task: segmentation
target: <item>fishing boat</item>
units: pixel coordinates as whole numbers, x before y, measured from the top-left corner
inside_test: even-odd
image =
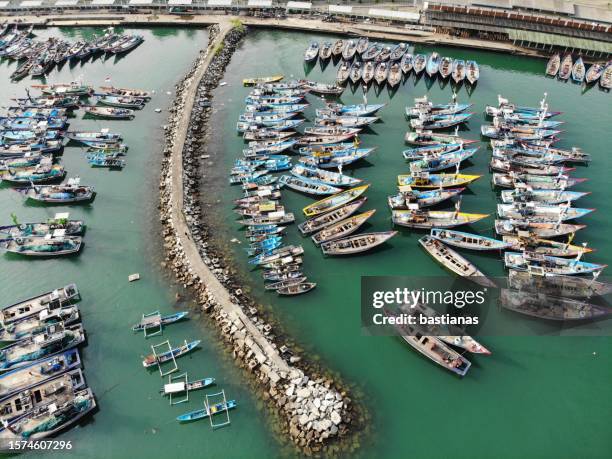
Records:
[[[566,204],[562,205],[549,205],[529,202],[525,203],[497,204],[497,212],[499,217],[517,220],[527,220],[537,222],[545,222],[554,221],[558,222],[581,218],[595,210],[586,208],[574,208]]]
[[[98,132],[96,131],[93,132],[89,131],[69,131],[65,134],[68,139],[79,142],[87,141],[88,142],[118,142],[122,140],[121,134],[109,132],[106,128]]]
[[[421,74],[425,69],[427,65],[427,58],[425,55],[421,54],[416,54],[414,57],[413,63],[413,67],[414,71],[417,76]]]
[[[414,188],[432,189],[441,188],[450,188],[465,187],[482,176],[480,175],[456,174],[448,174],[444,173],[438,174],[430,174],[426,172],[413,172],[408,175],[398,175],[398,186],[410,186]]]
[[[143,109],[145,105],[145,101],[143,99],[134,97],[126,96],[119,96],[105,95],[98,98],[98,103],[102,105],[113,107],[129,109],[134,109],[139,110]]]
[[[456,151],[463,147],[462,145],[457,143],[450,143],[448,144],[436,144],[414,148],[407,149],[402,152],[402,156],[408,161],[412,161],[426,158],[427,157],[435,157],[438,155],[444,154]]]
[[[289,131],[289,132],[265,128],[259,128],[255,126],[251,126],[243,132],[243,138],[248,141],[260,141],[265,140],[278,141],[282,141],[296,134],[294,131]]]
[[[292,223],[295,221],[295,217],[293,213],[286,213],[283,211],[279,212],[271,212],[267,214],[254,216],[250,218],[243,219],[238,221],[241,224],[245,226],[254,226],[274,224],[277,225],[283,225]]]
[[[302,103],[303,97],[302,95],[296,96],[274,95],[270,96],[262,95],[250,95],[245,98],[244,102],[247,104],[258,104],[281,105],[290,105]]]
[[[570,162],[567,157],[549,152],[545,150],[538,151],[536,150],[507,149],[493,148],[493,158],[495,158],[510,162],[515,164],[531,166],[552,165],[557,165],[561,163]]]
[[[48,157],[46,157],[37,152],[33,153],[29,152],[20,156],[14,157],[7,159],[0,160],[0,170],[14,169],[27,168],[35,166]]]
[[[480,72],[479,67],[476,61],[468,60],[466,63],[466,77],[469,83],[472,85],[476,84],[480,76]]]
[[[78,236],[65,236],[65,230],[56,230],[52,233],[48,234],[43,237],[38,236],[24,237],[19,237],[12,239],[0,240],[0,250],[10,253],[24,256],[41,257],[52,257],[69,255],[74,254],[79,252],[82,246],[82,238]]]
[[[355,128],[363,128],[372,124],[378,120],[378,117],[338,116],[330,117],[327,116],[323,117],[317,117],[315,120],[316,127],[332,127]]]
[[[504,250],[512,247],[512,243],[505,240],[501,241],[497,239],[468,233],[445,229],[432,228],[429,236],[446,244],[464,249],[480,251],[497,250]]]
[[[373,115],[385,106],[387,104],[370,104],[365,103],[361,104],[350,105],[336,104],[326,104],[326,109],[316,109],[316,116],[342,115],[343,116],[369,116]]]
[[[342,54],[345,44],[343,39],[338,39],[334,44],[332,48],[332,56],[335,58],[339,58]]]
[[[358,230],[376,211],[375,209],[353,216],[337,222],[321,230],[312,236],[311,238],[316,245],[348,236]]]
[[[336,84],[338,85],[342,85],[346,84],[346,83],[349,78],[351,71],[351,66],[346,62],[342,62],[338,69],[336,79]]]
[[[602,74],[605,67],[603,64],[595,63],[590,66],[585,76],[585,80],[587,84],[593,84],[599,80]]]
[[[559,71],[557,76],[561,80],[567,81],[570,77],[573,66],[573,62],[571,54],[567,53],[563,58],[560,65]]]
[[[383,49],[382,45],[381,45],[377,43],[373,43],[368,45],[368,47],[366,51],[362,53],[361,57],[363,61],[376,60],[380,54],[381,54]]]
[[[211,417],[219,413],[223,413],[228,410],[236,408],[237,404],[236,400],[229,400],[227,401],[218,403],[208,406],[205,403],[205,408],[196,410],[177,416],[177,421],[182,422],[191,422]]]
[[[549,76],[553,77],[557,76],[558,73],[561,65],[561,59],[559,53],[555,53],[557,54],[552,55],[548,61],[546,68],[546,75]]]
[[[492,185],[504,188],[515,188],[517,184],[524,183],[533,189],[562,190],[572,187],[587,180],[588,179],[570,177],[566,175],[553,176],[526,174],[517,174],[510,172],[509,174],[495,173],[492,174]]]
[[[364,193],[366,192],[370,185],[366,184],[342,192],[311,204],[303,208],[303,212],[307,217],[311,217],[334,210],[360,197]]]
[[[274,249],[268,253],[260,254],[252,258],[247,262],[250,264],[259,265],[272,268],[277,268],[290,263],[295,264],[301,264],[297,257],[303,254],[304,250],[302,246],[288,245]]]
[[[453,62],[451,76],[454,82],[457,84],[461,83],[465,79],[466,75],[466,70],[465,61],[461,59],[455,59]]]
[[[276,291],[278,295],[287,296],[293,296],[301,294],[308,292],[312,290],[316,287],[317,283],[307,282],[300,283],[294,284],[284,286],[277,289]]]
[[[438,337],[425,334],[427,331],[417,325],[414,325],[407,321],[401,320],[401,315],[397,315],[386,309],[383,309],[384,316],[395,319],[388,322],[394,327],[400,337],[413,348],[426,357],[443,368],[452,372],[460,376],[465,376],[472,363],[459,353],[449,347]]]
[[[605,67],[601,75],[600,79],[599,84],[602,89],[608,90],[612,90],[612,61],[610,61]]]
[[[0,309],[0,319],[5,327],[13,323],[33,316],[37,316],[44,311],[54,312],[70,305],[80,300],[80,294],[75,284],[69,284],[63,287],[31,297]]]
[[[84,202],[88,202],[92,200],[95,194],[94,187],[80,185],[80,178],[70,178],[66,184],[55,185],[33,186],[20,191],[27,199],[48,204],[63,204]]]
[[[374,79],[376,66],[375,65],[374,61],[366,61],[363,65],[363,69],[361,78],[362,78],[364,85],[368,86],[370,82]]]
[[[279,181],[282,185],[292,189],[306,194],[319,195],[329,195],[338,193],[342,191],[342,189],[318,182],[314,180],[303,177],[285,175],[280,177]]]
[[[426,66],[426,72],[429,77],[433,77],[434,76],[438,73],[440,64],[440,59],[441,59],[439,54],[435,52],[432,53],[432,54],[428,56]]]
[[[384,243],[397,234],[397,231],[388,231],[386,232],[364,233],[359,235],[346,237],[322,243],[321,248],[324,255],[350,255],[364,252],[372,249]]]
[[[304,88],[314,94],[327,95],[341,95],[344,90],[343,86],[339,86],[334,84],[329,84],[307,80],[300,80],[300,82]]]
[[[327,61],[331,58],[332,52],[332,44],[333,43],[325,41],[321,47],[319,52],[319,56],[320,60],[324,62]]]
[[[73,425],[90,413],[96,408],[96,402],[93,393],[89,387],[74,393],[68,400],[61,403],[51,403],[4,424],[0,429],[0,440],[3,445],[7,445],[21,441],[38,441],[55,435]],[[2,450],[7,450],[7,446],[2,446]]]
[[[33,337],[35,335],[45,332],[49,326],[57,324],[69,325],[80,320],[79,309],[77,305],[70,305],[54,310],[48,309],[44,309],[37,314],[28,317],[14,322],[6,326],[0,328],[0,342],[7,343],[14,342]]]
[[[442,79],[446,79],[450,76],[453,71],[453,62],[452,58],[446,57],[442,57],[441,62],[440,60],[439,72]]]
[[[555,148],[548,145],[538,145],[531,143],[518,143],[518,145],[512,145],[508,148],[512,151],[515,151],[521,154],[530,156],[553,155],[562,158],[563,162],[584,163],[588,163],[591,159],[589,154],[585,153],[579,148],[573,146],[570,150]]]
[[[406,75],[410,73],[410,72],[413,68],[413,57],[411,53],[406,52],[402,58],[400,62],[400,67],[403,74]]]
[[[405,43],[400,43],[396,45],[396,46],[392,48],[389,56],[389,60],[392,62],[396,62],[401,60],[407,51],[409,46]]]
[[[285,279],[281,280],[274,281],[270,283],[264,284],[264,288],[267,290],[276,290],[290,286],[303,283],[307,280],[307,276],[303,276],[299,273],[301,275],[295,276],[291,276]]]
[[[575,169],[567,167],[523,161],[510,160],[493,156],[489,164],[490,170],[497,172],[533,175],[546,176],[557,176],[569,173]]]
[[[532,222],[521,220],[515,220],[501,219],[495,221],[495,230],[497,234],[504,235],[517,235],[519,232],[543,238],[551,238],[565,236],[576,232],[586,227],[586,225],[571,224],[563,223],[550,223]]]
[[[318,58],[319,54],[319,43],[314,41],[312,42],[311,42],[304,54],[304,61],[307,62],[312,62],[316,60]]]
[[[407,132],[404,139],[406,143],[421,146],[455,143],[466,145],[477,142],[477,140],[469,139],[465,139],[458,136],[457,133],[453,134],[449,134],[439,133],[429,130],[415,129],[417,130]]]
[[[175,359],[183,356],[191,352],[196,349],[199,345],[201,341],[199,340],[195,340],[189,343],[185,340],[184,344],[159,354],[151,354],[145,357],[146,358],[142,361],[144,368],[149,368]]]
[[[504,242],[508,243],[513,251],[525,251],[558,257],[574,257],[594,251],[585,245],[573,245],[569,242],[562,242],[534,237],[527,232],[525,236],[521,231],[516,235],[507,235],[503,236]]]
[[[19,144],[17,143],[0,145],[0,158],[17,158],[29,155],[43,155],[56,153],[60,151],[63,147],[61,138],[57,140],[46,140],[38,141],[38,143],[23,143]]]
[[[434,104],[428,100],[427,94],[423,97],[414,99],[415,105],[411,107],[406,107],[406,115],[408,118],[417,117],[424,115],[453,115],[464,112],[474,105],[472,104],[461,104],[456,102],[456,95],[454,95],[451,103],[445,104]]]
[[[383,46],[380,53],[374,59],[376,63],[385,62],[389,61],[392,52],[392,48],[389,46]]]
[[[244,133],[251,130],[257,130],[263,127],[267,128],[271,131],[278,131],[293,130],[305,122],[305,119],[276,119],[278,120],[261,121],[251,120],[237,123],[237,131]],[[253,137],[245,137],[245,139],[250,139]]]
[[[22,130],[28,131],[47,130],[63,130],[67,125],[66,117],[49,117],[45,119],[40,119],[28,117],[7,117],[5,118],[0,118],[0,129],[5,130],[13,130],[17,131]]]
[[[607,265],[591,263],[580,261],[580,256],[570,259],[559,257],[549,256],[531,252],[506,252],[504,256],[504,263],[507,268],[522,271],[539,271],[548,275],[575,275],[591,273],[604,270]]]
[[[356,47],[356,53],[361,56],[362,54],[366,52],[369,47],[369,41],[368,37],[360,37],[357,42]]]
[[[415,190],[408,186],[401,186],[398,195],[390,196],[388,198],[389,207],[393,210],[406,210],[411,208],[416,205],[419,208],[423,208],[433,206],[460,194],[465,188],[440,189],[428,190]]]
[[[446,228],[450,228],[462,225],[472,224],[489,216],[489,214],[466,213],[457,211],[437,211],[409,209],[410,210],[392,210],[392,220],[395,225],[416,229]]]
[[[306,166],[301,164],[297,164],[292,168],[291,172],[293,176],[307,178],[329,185],[337,187],[342,187],[355,186],[363,182],[361,181],[363,180],[342,174],[313,167]]]
[[[477,149],[464,149],[440,154],[427,155],[422,159],[416,160],[409,163],[410,169],[412,171],[434,172],[452,168],[459,168],[460,164],[474,155]]]
[[[424,129],[428,130],[445,129],[465,123],[475,114],[473,113],[459,113],[451,115],[420,115],[418,118],[409,120],[411,127],[415,129]]]
[[[48,163],[43,160],[38,165],[23,169],[9,169],[0,174],[0,181],[4,181],[11,184],[31,184],[46,183],[56,181],[63,179],[66,174],[65,169],[60,165],[53,165]]]
[[[437,261],[444,267],[461,277],[467,278],[482,286],[495,288],[496,284],[490,280],[472,263],[447,246],[438,239],[428,236],[424,236],[418,240],[420,245]]]
[[[94,90],[92,86],[83,84],[78,82],[71,82],[69,83],[63,83],[43,85],[32,85],[33,88],[40,89],[43,94],[53,96],[76,96],[80,97],[92,95]]]
[[[96,118],[109,119],[125,119],[132,120],[135,116],[133,111],[129,109],[109,107],[89,106],[85,107],[82,107],[86,114]]]
[[[500,197],[502,202],[508,204],[520,202],[534,202],[549,205],[556,205],[574,201],[591,193],[589,192],[581,192],[562,190],[546,190],[548,189],[535,190],[522,184],[517,184],[516,188],[512,190],[501,190]]]
[[[345,61],[349,61],[353,59],[356,53],[357,49],[357,43],[353,40],[347,40],[343,49],[342,53],[342,57]]]
[[[355,61],[352,65],[350,70],[349,77],[351,81],[353,84],[357,84],[361,78],[362,76],[362,66],[361,62],[357,61]]]
[[[158,314],[154,314],[144,315],[141,321],[131,327],[134,332],[139,332],[143,331],[147,328],[169,325],[185,319],[188,315],[188,312],[184,311],[174,313],[162,316]]]
[[[538,292],[525,292],[507,289],[502,289],[499,298],[500,305],[506,309],[533,317],[544,319],[560,321],[572,321],[593,320],[603,318],[612,313],[612,309],[610,308],[593,304],[583,301],[557,297]]]
[[[184,393],[192,391],[199,390],[209,387],[215,384],[215,378],[203,378],[189,381],[185,379],[181,379],[180,382],[177,378],[166,384],[159,390],[160,394],[167,396],[171,396],[177,393]]]
[[[84,342],[85,338],[83,327],[79,324],[65,327],[61,325],[51,325],[43,332],[29,338],[17,341],[7,346],[0,350],[0,372],[16,369],[33,363],[42,358],[50,356],[57,353],[62,352],[77,346]]]
[[[133,97],[148,100],[152,97],[152,92],[140,89],[124,88],[119,88],[111,86],[101,86],[100,89],[109,95],[127,97]]]
[[[274,83],[282,80],[284,77],[284,75],[276,75],[264,77],[247,78],[243,79],[243,86],[252,86],[260,84]]]
[[[347,218],[354,214],[366,201],[368,197],[362,197],[351,202],[335,210],[319,215],[304,222],[297,226],[299,230],[303,235],[308,235],[321,230],[337,222]]]
[[[571,74],[573,80],[578,83],[582,83],[584,81],[586,72],[586,68],[582,59],[582,57],[578,57],[573,66]]]
[[[386,62],[380,62],[376,67],[374,74],[374,78],[378,85],[381,86],[386,83],[389,71],[389,64]]]
[[[82,221],[78,220],[68,220],[69,213],[57,213],[54,218],[49,219],[45,222],[35,223],[24,223],[5,226],[0,226],[0,235],[6,235],[7,238],[11,238],[31,236],[43,236],[57,229],[66,229],[66,235],[80,235],[84,230],[84,225]]]
[[[510,269],[508,276],[508,286],[515,290],[540,293],[560,297],[578,298],[583,299],[595,296],[604,296],[612,293],[612,284],[597,281],[596,278],[589,278],[573,276],[550,276],[542,275],[537,272],[519,271]]]
[[[122,169],[126,164],[125,160],[113,157],[110,157],[105,154],[90,154],[86,156],[88,161],[91,167],[102,168],[118,169]]]

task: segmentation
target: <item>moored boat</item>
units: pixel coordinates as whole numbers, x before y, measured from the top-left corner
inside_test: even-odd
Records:
[[[472,224],[489,216],[488,214],[467,213],[455,211],[441,211],[419,210],[410,209],[408,210],[392,210],[392,220],[395,225],[418,229],[445,228],[450,228],[462,225]]]
[[[303,208],[303,212],[307,217],[311,217],[334,210],[358,198],[367,191],[370,185],[366,184],[342,192],[324,199],[311,204]]]
[[[327,227],[352,215],[366,202],[367,197],[361,197],[335,210],[322,214],[316,216],[298,225],[299,231],[304,235],[308,235]]]
[[[321,248],[324,255],[351,255],[368,251],[384,243],[397,234],[397,231],[389,231],[385,232],[365,233],[359,235],[346,237],[322,243]]]
[[[474,234],[445,229],[432,228],[430,234],[431,237],[440,241],[446,244],[465,249],[478,251],[497,250],[504,250],[512,247],[511,242],[496,239]]]
[[[557,76],[561,63],[561,59],[559,53],[555,53],[557,54],[552,55],[548,61],[546,68],[546,75],[553,77]]]
[[[506,252],[504,256],[504,263],[507,268],[522,271],[538,271],[548,275],[574,275],[587,274],[603,270],[607,265],[586,262],[579,260],[580,256],[573,259],[544,255],[532,252]]]
[[[311,238],[316,245],[348,236],[358,230],[377,210],[373,209],[337,222],[323,229],[312,236]]]

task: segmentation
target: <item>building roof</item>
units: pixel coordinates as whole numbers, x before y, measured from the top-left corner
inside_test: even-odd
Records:
[[[541,44],[565,48],[571,48],[598,52],[612,54],[612,43],[609,43],[586,39],[539,32],[513,29],[506,29],[510,39],[518,41],[523,41]]]

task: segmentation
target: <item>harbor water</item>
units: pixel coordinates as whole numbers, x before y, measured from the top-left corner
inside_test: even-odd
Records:
[[[324,258],[309,239],[301,239],[294,224],[287,231],[287,241],[305,246],[304,271],[318,286],[313,292],[295,298],[281,298],[263,290],[259,271],[249,271],[242,233],[230,208],[240,189],[228,185],[227,173],[245,145],[234,129],[249,89],[242,87],[241,78],[277,74],[333,83],[337,67],[305,67],[301,56],[310,40],[336,40],[330,36],[264,30],[251,32],[237,51],[215,96],[203,185],[204,210],[217,226],[215,244],[226,251],[254,296],[279,319],[285,330],[310,354],[349,383],[370,414],[371,435],[363,439],[357,457],[605,457],[612,446],[607,426],[611,414],[609,382],[612,378],[611,338],[588,336],[588,330],[569,329],[539,337],[527,336],[538,324],[527,319],[515,320],[516,336],[482,338],[494,355],[470,357],[473,364],[465,378],[457,379],[392,337],[363,335],[360,320],[360,275],[442,276],[447,274],[416,243],[423,233],[404,229],[385,246],[371,253],[351,258]],[[72,440],[76,457],[213,457],[244,458],[292,456],[293,452],[276,441],[260,403],[250,392],[242,375],[215,342],[216,335],[195,312],[190,321],[166,328],[164,336],[145,340],[129,330],[142,314],[158,309],[165,313],[190,308],[191,303],[159,266],[163,258],[159,234],[157,190],[165,109],[174,87],[206,42],[205,30],[161,28],[131,31],[145,35],[145,43],[121,59],[101,59],[50,73],[49,82],[83,81],[96,86],[107,84],[156,90],[154,98],[131,122],[83,120],[79,111],[71,121],[71,130],[94,130],[106,127],[122,133],[130,149],[122,172],[90,169],[83,149],[69,145],[61,159],[70,176],[80,175],[82,183],[94,185],[99,195],[91,206],[49,207],[25,205],[20,195],[8,187],[0,188],[0,223],[11,224],[11,212],[22,222],[43,220],[62,210],[87,223],[85,246],[79,257],[50,260],[26,260],[2,255],[0,293],[3,305],[74,281],[82,292],[81,312],[89,343],[82,351],[86,379],[98,398],[99,412],[61,437]],[[482,79],[470,95],[464,86],[457,89],[458,102],[472,102],[476,113],[461,136],[479,140],[485,104],[496,104],[498,93],[521,105],[536,105],[546,91],[551,110],[563,111],[562,147],[580,146],[594,157],[591,167],[579,167],[573,175],[590,179],[575,189],[594,192],[579,203],[598,210],[583,220],[589,226],[577,234],[574,242],[586,242],[598,250],[584,259],[609,264],[612,245],[606,231],[612,207],[608,194],[612,162],[609,154],[610,94],[544,78],[544,61],[464,49],[436,48],[441,55],[479,61]],[[359,166],[347,171],[371,184],[365,209],[378,209],[363,231],[384,231],[392,228],[386,197],[396,192],[396,175],[409,172],[401,153],[408,124],[403,115],[404,107],[425,94],[437,104],[451,100],[453,88],[412,76],[394,94],[369,88],[367,102],[389,104],[378,114],[382,119],[360,137],[364,146],[377,146],[377,151]],[[238,405],[230,427],[214,431],[206,421],[181,426],[173,418],[202,404],[203,392],[193,392],[188,403],[172,407],[157,393],[165,380],[141,367],[142,356],[150,352],[149,346],[168,339],[173,343],[201,338],[201,349],[177,363],[192,379],[211,376]],[[489,152],[484,143],[464,171],[484,175],[463,194],[462,211],[493,214],[473,226],[474,232],[492,236],[496,199],[490,185]],[[0,101],[7,106],[11,97],[22,97],[31,80],[7,84],[16,64],[1,61]],[[498,255],[466,254],[488,276],[505,274]],[[301,208],[313,200],[286,189],[282,203],[302,221]],[[101,30],[68,28],[37,31],[40,36],[63,36],[75,39]],[[348,89],[340,99],[343,103],[360,103],[363,94]],[[310,95],[307,117],[311,122],[322,101]],[[127,275],[139,272],[142,280],[128,284]],[[434,50],[420,47],[417,52]]]

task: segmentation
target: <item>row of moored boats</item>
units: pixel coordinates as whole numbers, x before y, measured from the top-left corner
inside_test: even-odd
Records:
[[[566,81],[570,79],[577,83],[585,83],[588,85],[592,85],[598,82],[600,87],[608,90],[612,89],[612,61],[605,63],[593,63],[588,69],[581,56],[574,60],[571,52],[562,56],[558,53],[550,57],[546,67],[546,76],[555,77],[562,81]]]

